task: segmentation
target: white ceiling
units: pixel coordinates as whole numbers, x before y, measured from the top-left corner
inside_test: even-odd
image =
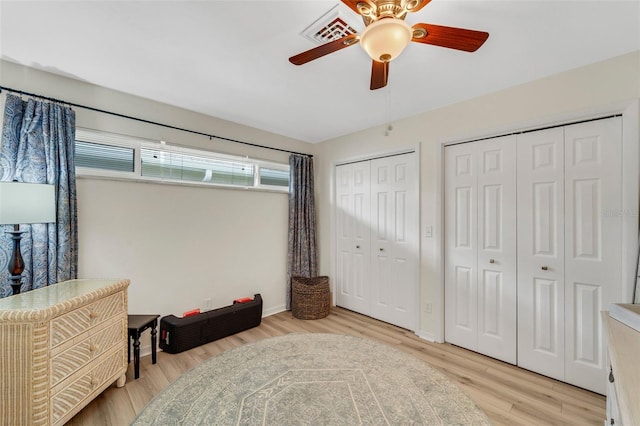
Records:
[[[335,1],[189,1],[12,1],[0,0],[0,54],[2,59],[59,74],[309,142],[319,142],[460,101],[640,49],[640,0],[612,1],[434,0],[419,12],[407,15],[407,23],[421,22],[489,31],[489,39],[475,54],[413,43],[390,66],[389,86],[381,90],[369,91],[370,60],[359,46],[353,46],[299,67],[288,63],[288,57],[316,46],[299,33],[339,2]]]

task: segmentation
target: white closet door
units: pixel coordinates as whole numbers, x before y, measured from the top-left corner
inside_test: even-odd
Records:
[[[477,316],[478,312],[477,281],[477,191],[476,174],[475,149],[474,143],[445,146],[445,341],[476,351],[478,350],[478,339]]]
[[[565,296],[564,285],[564,134],[562,127],[528,133],[518,136],[517,144],[518,227],[518,365],[560,380],[564,380],[564,300]]]
[[[416,184],[414,153],[371,160],[371,218],[372,230],[371,253],[371,308],[373,317],[411,330],[416,329],[418,320],[418,307],[417,303],[418,241],[419,234],[418,223],[417,182]]]
[[[477,157],[478,235],[477,239],[478,319],[478,352],[514,364],[516,363],[517,312],[516,307],[517,292],[516,261],[516,155],[515,135],[477,142]]]
[[[620,117],[567,126],[565,130],[565,238],[565,323],[565,339],[566,343],[565,376],[567,382],[604,394],[606,381],[606,355],[600,311],[607,309],[610,303],[622,300],[621,287],[621,210],[622,202],[621,137],[622,125]]]
[[[516,149],[514,136],[445,147],[445,337],[447,341],[510,363],[516,363],[516,210],[515,157]]]
[[[338,236],[337,241],[337,292],[336,297],[338,305],[370,316],[370,163],[365,161],[336,167],[336,200],[337,204],[336,215]]]

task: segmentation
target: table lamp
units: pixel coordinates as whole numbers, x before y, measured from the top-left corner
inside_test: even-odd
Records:
[[[56,221],[55,185],[15,182],[0,182],[0,225],[13,224],[13,231],[7,231],[13,242],[13,252],[8,265],[8,270],[11,275],[11,284],[14,295],[20,293],[22,273],[24,269],[24,264],[21,253],[20,246],[22,235],[25,231],[20,231],[20,224],[51,223]]]

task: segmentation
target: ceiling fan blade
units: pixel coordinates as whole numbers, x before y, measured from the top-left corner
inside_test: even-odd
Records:
[[[326,55],[350,46],[354,44],[359,40],[359,35],[355,34],[351,34],[351,35],[332,41],[289,58],[290,62],[295,65],[301,65]]]
[[[432,0],[421,0],[417,5],[409,10],[411,12],[416,12],[420,10],[430,2]]]
[[[354,12],[359,13],[357,7],[358,0],[341,0],[342,2],[343,3],[353,10]]]
[[[385,87],[387,85],[389,69],[389,62],[381,62],[373,60],[372,63],[372,70],[371,77],[370,90],[374,90]]]
[[[413,25],[414,33],[413,42],[428,44],[470,52],[474,52],[486,41],[489,36],[487,32],[429,24],[421,23]],[[415,37],[416,29],[421,29],[426,31],[426,35],[419,38]]]

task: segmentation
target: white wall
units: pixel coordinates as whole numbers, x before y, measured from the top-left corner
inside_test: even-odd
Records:
[[[265,315],[285,309],[288,194],[281,193],[78,178],[79,278],[130,278],[129,313],[179,314],[202,305],[205,298],[211,298],[213,307],[225,306],[237,297],[263,294]],[[1,85],[89,106],[234,139],[311,154],[314,145],[107,89],[0,60]],[[75,107],[78,126],[218,151],[287,163],[288,154],[230,143],[94,112]]]
[[[204,297],[211,297],[217,307],[237,296],[261,292],[265,298],[265,311],[272,312],[283,308],[286,259],[286,195],[278,194],[80,179],[79,183],[80,271],[83,277],[123,276],[133,279],[130,291],[130,312],[179,313],[202,304]],[[441,147],[444,142],[493,134],[592,115],[640,96],[640,51],[394,122],[394,131],[386,137],[382,126],[313,145],[73,80],[0,61],[1,85],[12,87],[169,124],[261,144],[315,154],[315,160],[320,260],[320,274],[332,275],[334,262],[332,255],[333,164],[338,161],[420,145],[421,227],[434,226],[434,238],[421,237],[421,336],[437,338],[442,328],[440,254],[439,238],[441,234],[439,187],[441,182]],[[250,148],[78,109],[77,126],[85,127],[227,152],[286,162],[287,154]],[[423,310],[428,302],[434,306],[431,315]],[[251,215],[242,208],[256,206]],[[161,238],[161,230],[169,234]]]
[[[205,308],[203,300],[210,297],[215,307],[229,305],[234,298],[262,293],[265,313],[283,310],[285,301],[288,201],[288,194],[115,181],[78,179],[79,247],[79,277],[128,277],[132,282],[129,291],[129,312],[180,313],[196,307]]]
[[[442,233],[441,218],[441,149],[443,143],[468,139],[592,116],[603,111],[620,108],[631,100],[640,97],[640,52],[635,52],[605,61],[559,74],[412,117],[393,123],[394,130],[387,137],[383,127],[369,129],[319,144],[316,159],[318,218],[321,274],[334,274],[333,241],[333,167],[336,162],[419,145],[421,149],[420,170],[421,205],[420,209],[421,235],[420,287],[421,327],[418,333],[428,339],[442,339],[442,302],[441,251],[440,238]],[[424,226],[434,226],[434,238],[424,238]],[[430,315],[425,309],[427,304],[433,304]]]

